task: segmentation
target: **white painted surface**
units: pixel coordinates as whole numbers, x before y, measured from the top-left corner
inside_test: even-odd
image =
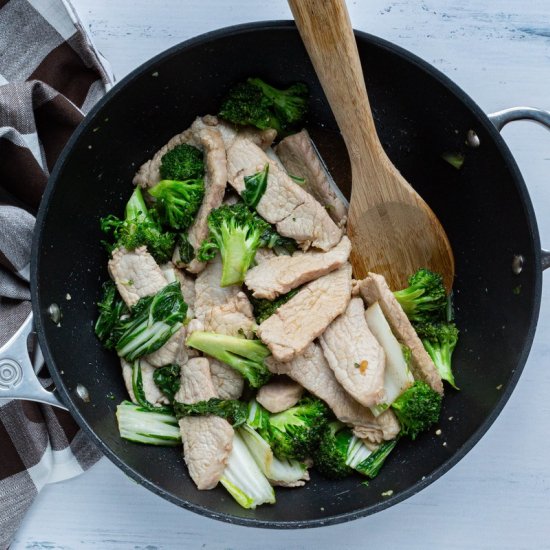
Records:
[[[546,275],[539,327],[531,355],[520,382],[507,406],[484,439],[448,474],[419,494],[396,507],[353,523],[305,531],[261,531],[215,522],[177,508],[134,484],[105,459],[90,471],[76,479],[47,487],[36,501],[16,537],[12,549],[150,549],[193,548],[222,549],[331,548],[488,549],[550,549],[550,372],[550,281]],[[353,26],[397,43],[426,59],[452,78],[488,112],[523,103],[550,109],[550,3],[546,0],[368,0],[349,2]],[[89,24],[98,47],[111,62],[119,78],[151,56],[184,39],[223,26],[255,20],[291,17],[285,1],[259,2],[251,0],[117,0],[73,0],[82,18]],[[527,181],[537,213],[543,242],[550,248],[550,133],[529,123],[519,123],[503,132]]]

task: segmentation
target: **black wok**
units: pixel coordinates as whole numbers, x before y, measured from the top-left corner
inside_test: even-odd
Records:
[[[44,354],[62,400],[85,431],[111,460],[139,483],[176,504],[212,518],[250,526],[280,528],[311,527],[346,521],[379,511],[418,492],[458,462],[484,434],[504,406],[521,373],[533,339],[541,296],[541,255],[538,232],[531,202],[516,164],[494,125],[464,92],[428,64],[392,44],[358,31],[356,35],[379,134],[390,158],[434,210],[449,235],[456,259],[455,303],[457,325],[463,330],[455,359],[457,382],[462,391],[447,391],[440,426],[445,434],[446,447],[432,430],[413,442],[401,441],[378,478],[365,487],[357,477],[334,483],[315,476],[303,490],[277,490],[277,504],[250,511],[241,509],[222,488],[199,492],[189,478],[179,449],[161,449],[133,444],[119,439],[114,412],[117,403],[127,398],[117,357],[101,348],[92,331],[101,282],[107,278],[105,253],[100,245],[99,217],[121,210],[131,191],[131,180],[136,168],[172,136],[188,126],[197,114],[214,113],[230,84],[254,74],[281,86],[295,80],[308,82],[312,96],[308,127],[319,136],[319,146],[344,190],[348,182],[348,162],[328,106],[295,27],[291,22],[266,22],[224,29],[187,41],[150,60],[125,78],[97,105],[69,141],[52,174],[39,213],[33,246],[32,297],[36,327]],[[462,169],[457,171],[439,157],[446,151],[464,151],[467,157]],[[59,328],[50,318],[49,307],[58,303],[63,315]],[[469,129],[477,132],[481,146],[468,148],[464,144]],[[392,496],[380,496],[391,488]]]

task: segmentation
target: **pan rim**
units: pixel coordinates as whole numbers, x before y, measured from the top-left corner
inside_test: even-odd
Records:
[[[207,44],[214,40],[250,32],[286,29],[297,30],[293,20],[274,20],[253,22],[225,27],[188,39],[158,54],[135,69],[116,84],[91,110],[71,136],[61,153],[49,178],[37,216],[31,251],[31,296],[36,330],[43,353],[58,392],[76,422],[105,455],[119,468],[138,483],[154,493],[179,506],[204,516],[233,524],[258,528],[287,529],[312,528],[347,522],[376,513],[401,502],[416,494],[438,479],[455,465],[480,441],[499,415],[516,386],[528,358],[534,337],[540,309],[542,289],[542,271],[535,267],[534,301],[528,328],[521,355],[507,385],[492,411],[465,443],[440,466],[410,487],[378,503],[350,512],[328,516],[324,518],[298,521],[275,521],[241,517],[218,512],[173,495],[141,475],[117,456],[95,432],[79,412],[74,398],[67,389],[53,359],[53,355],[45,336],[44,326],[47,313],[40,310],[39,253],[42,247],[42,230],[47,218],[51,198],[57,181],[74,146],[90,125],[95,115],[103,106],[140,76],[160,62],[189,48]],[[403,59],[435,79],[468,108],[491,137],[514,179],[529,226],[529,232],[534,247],[533,256],[534,266],[541,264],[540,240],[535,214],[527,188],[513,156],[500,134],[481,109],[457,84],[430,64],[407,50],[388,41],[365,32],[354,30],[357,39],[366,41]]]

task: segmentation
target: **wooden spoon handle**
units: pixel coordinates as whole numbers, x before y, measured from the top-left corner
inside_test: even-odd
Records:
[[[352,162],[354,155],[365,154],[365,149],[375,155],[383,151],[378,139],[370,108],[357,47],[346,5],[344,0],[287,0],[291,9],[301,36],[343,136]]]

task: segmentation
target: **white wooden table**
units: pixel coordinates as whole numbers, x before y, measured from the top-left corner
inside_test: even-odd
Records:
[[[455,549],[550,549],[550,368],[550,281],[546,275],[540,321],[532,352],[522,377],[505,410],[475,449],[445,476],[413,498],[382,513],[347,524],[306,531],[267,531],[228,525],[195,515],[168,503],[129,480],[106,459],[79,478],[47,487],[36,501],[16,536],[12,549],[188,549],[362,548]],[[446,73],[488,112],[519,104],[535,105],[550,110],[550,2],[543,0],[349,0],[353,26],[392,41],[416,53]],[[73,0],[104,55],[109,59],[119,78],[158,52],[192,36],[227,25],[256,20],[291,18],[285,1],[223,0]],[[550,133],[527,122],[505,129],[504,136],[513,151],[531,192],[543,241],[550,248]]]

